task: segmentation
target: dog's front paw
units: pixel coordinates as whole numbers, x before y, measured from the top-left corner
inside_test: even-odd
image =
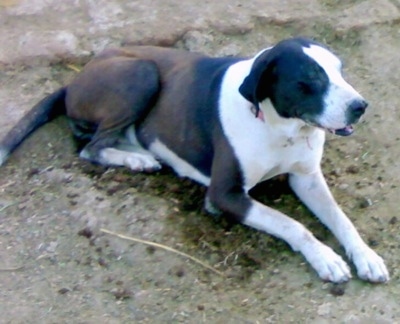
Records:
[[[352,277],[351,274],[350,269],[346,262],[337,254],[330,248],[320,243],[316,249],[314,249],[308,253],[305,253],[305,257],[316,271],[322,280],[329,281],[337,283],[347,282]]]
[[[357,274],[361,279],[376,283],[381,283],[386,282],[390,279],[388,271],[382,258],[368,246],[364,246],[355,252],[348,254],[353,261],[357,269]]]

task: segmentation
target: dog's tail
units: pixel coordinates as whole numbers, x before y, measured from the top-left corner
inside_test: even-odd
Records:
[[[4,164],[11,152],[32,132],[44,124],[56,117],[62,114],[65,114],[65,102],[66,88],[61,88],[43,99],[24,115],[13,128],[0,139],[0,166]]]

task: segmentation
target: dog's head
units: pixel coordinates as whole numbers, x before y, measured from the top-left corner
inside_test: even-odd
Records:
[[[323,46],[313,41],[302,38],[293,38],[279,43],[275,46],[266,50],[257,56],[252,66],[250,73],[239,88],[240,93],[258,108],[260,103],[267,99],[271,101],[277,112],[281,117],[290,118],[298,118],[309,124],[325,129],[335,134],[344,136],[349,135],[353,132],[352,124],[356,123],[365,112],[367,103],[359,93],[343,79],[341,72],[341,62],[336,56]]]

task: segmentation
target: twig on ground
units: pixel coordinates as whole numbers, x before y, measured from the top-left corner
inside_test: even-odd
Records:
[[[2,190],[2,191],[9,186],[13,185],[14,183],[15,185],[15,181],[10,181],[2,185],[0,185],[0,190]]]
[[[223,277],[225,276],[223,273],[217,270],[211,266],[198,259],[183,252],[177,250],[173,248],[157,243],[132,237],[127,236],[107,230],[102,228],[100,231],[123,239],[144,244],[162,249],[169,251],[182,256],[189,259],[194,262],[199,264],[211,271]]]
[[[82,70],[76,66],[72,64],[66,64],[66,67],[78,73]]]
[[[21,270],[25,268],[24,266],[20,266],[18,267],[2,268],[0,268],[0,272],[6,272],[17,271]]]
[[[5,210],[9,207],[14,205],[18,203],[19,202],[13,202],[8,204],[7,204],[3,206],[0,208],[0,212],[1,212]]]

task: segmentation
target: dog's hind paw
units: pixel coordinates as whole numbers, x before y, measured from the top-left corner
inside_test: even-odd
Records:
[[[161,169],[161,165],[155,158],[150,155],[138,153],[131,153],[125,158],[124,163],[124,165],[129,168],[133,171],[142,172],[153,172],[157,171]]]
[[[125,166],[133,171],[140,172],[150,172],[157,171],[161,169],[161,165],[150,153],[146,152],[135,152],[125,151],[113,148],[106,148],[100,151],[98,162],[103,165]],[[86,150],[82,150],[80,157],[90,159],[86,156],[88,155]]]
[[[352,259],[357,269],[357,273],[360,278],[364,280],[376,283],[381,283],[389,281],[390,278],[389,273],[382,258],[368,246],[364,246],[363,248],[353,253],[349,253],[349,255]]]

